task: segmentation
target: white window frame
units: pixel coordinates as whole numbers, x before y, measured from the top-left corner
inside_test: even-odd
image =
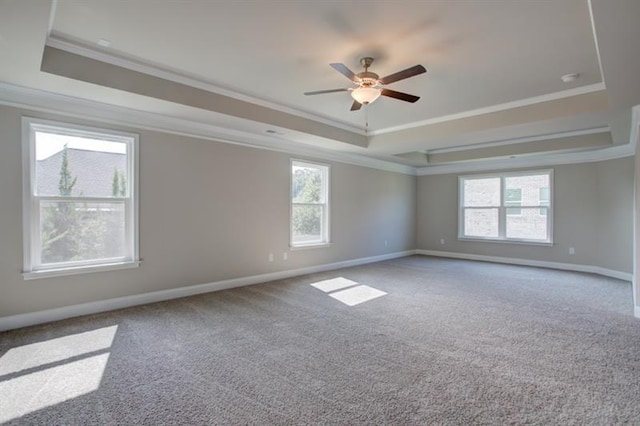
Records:
[[[515,243],[535,245],[543,245],[548,246],[553,245],[553,191],[554,186],[553,169],[547,169],[543,170],[532,170],[511,172],[484,174],[466,175],[458,177],[458,240],[467,241],[480,241],[504,243]],[[505,206],[505,180],[510,177],[531,176],[536,175],[549,175],[549,206],[537,205],[534,206],[524,205],[517,207],[523,209],[534,208],[538,209],[547,208],[547,238],[544,240],[533,239],[511,238],[506,237],[506,225],[507,209],[514,206]],[[485,237],[469,236],[465,235],[464,222],[464,210],[470,208],[464,206],[464,181],[474,179],[486,179],[489,178],[500,179],[500,206],[498,207],[498,237]],[[478,206],[474,208],[489,208],[489,206],[482,207]],[[494,205],[490,208],[496,208]]]
[[[132,268],[139,266],[138,219],[138,146],[139,138],[137,134],[28,117],[22,117],[23,198],[23,279],[32,279],[79,274],[90,272]],[[127,198],[87,197],[65,197],[36,195],[36,181],[35,136],[36,132],[45,132],[80,137],[101,139],[127,144]],[[73,202],[96,202],[123,203],[125,210],[125,223],[126,253],[122,257],[95,260],[62,262],[53,264],[41,264],[40,201],[56,201],[63,200]]]
[[[314,162],[306,160],[294,159],[290,159],[289,172],[290,181],[289,184],[290,192],[289,196],[290,202],[289,216],[290,244],[290,249],[302,249],[309,248],[326,247],[331,245],[330,240],[330,164],[327,164]],[[293,199],[293,166],[316,168],[321,171],[324,183],[323,192],[325,203],[311,203],[314,205],[322,205],[321,240],[302,243],[293,241],[294,232],[293,231],[293,211],[294,205],[307,204],[309,203],[295,203]]]

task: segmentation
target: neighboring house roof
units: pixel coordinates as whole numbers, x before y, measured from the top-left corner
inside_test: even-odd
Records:
[[[73,188],[72,195],[77,196],[109,197],[113,195],[112,185],[115,169],[120,173],[126,172],[126,154],[68,148],[67,152],[68,168],[72,178],[78,178]],[[45,159],[37,161],[37,190],[39,195],[59,195],[60,170],[64,151],[59,152]]]

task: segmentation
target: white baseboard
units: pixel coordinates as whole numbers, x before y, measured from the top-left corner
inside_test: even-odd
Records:
[[[581,272],[593,273],[618,279],[628,281],[632,281],[632,274],[600,267],[588,265],[574,264],[555,262],[534,260],[518,258],[512,258],[461,253],[430,250],[416,250],[416,254],[432,256],[483,261],[489,262],[530,266],[540,267]]]
[[[8,330],[65,319],[80,316],[184,297],[277,280],[308,274],[355,266],[418,254],[423,255],[510,264],[543,267],[565,270],[594,273],[623,280],[631,281],[633,274],[593,266],[521,259],[427,250],[410,250],[401,252],[337,262],[296,269],[262,274],[196,285],[92,302],[36,312],[4,317],[0,317],[0,331]],[[634,315],[640,319],[640,306],[635,306]]]
[[[237,278],[214,282],[147,293],[92,302],[52,309],[4,317],[0,317],[0,331],[8,330],[70,318],[85,315],[125,308],[145,304],[157,302],[238,287],[289,278],[302,275],[320,272],[377,262],[416,254],[415,250],[405,251],[314,266]]]

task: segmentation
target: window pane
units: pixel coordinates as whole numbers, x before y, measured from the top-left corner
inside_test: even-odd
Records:
[[[544,188],[545,187],[541,188],[540,189],[540,205],[543,206],[549,206],[550,204],[550,192],[548,187]],[[547,215],[548,213],[548,208],[540,208],[539,210],[539,214],[542,215]]]
[[[323,209],[323,205],[292,205],[292,243],[302,243],[300,244],[318,242],[323,241],[322,225],[323,221],[322,219]]]
[[[510,200],[509,196],[516,197],[519,193],[519,205],[528,206],[537,206],[541,205],[541,197],[544,193],[543,189],[546,189],[548,196],[549,181],[549,177],[548,173],[543,175],[516,176],[506,177],[505,180],[505,206],[514,205],[508,203],[513,200]]]
[[[465,236],[480,237],[498,237],[499,233],[498,220],[498,208],[489,208],[487,209],[464,209],[464,226]]]
[[[309,167],[299,166],[294,164],[292,168],[292,198],[293,202],[304,203],[324,203],[323,178],[322,170],[318,167]]]
[[[541,187],[540,190],[540,198],[541,204],[548,204],[550,196],[549,188],[547,187]]]
[[[488,206],[500,206],[500,178],[486,178],[482,179],[464,179],[464,196],[463,205],[469,207],[478,206],[476,207]]]
[[[509,207],[511,206],[519,206],[523,204],[521,203],[522,197],[522,192],[520,188],[507,188],[505,191],[505,198],[504,205],[511,208],[506,208],[506,215],[521,215],[521,210],[520,208]]]
[[[43,201],[40,204],[41,232],[41,263],[46,264],[76,261],[83,261],[124,257],[126,252],[125,221],[125,207],[123,203],[86,203]]]
[[[522,214],[519,216],[507,216],[506,221],[506,237],[511,238],[533,240],[547,240],[547,215],[540,215],[541,208],[521,208]]]
[[[36,177],[36,195],[44,196],[105,197],[126,197],[129,179],[127,164],[127,144],[122,142],[116,142],[57,134],[37,131],[35,135]]]

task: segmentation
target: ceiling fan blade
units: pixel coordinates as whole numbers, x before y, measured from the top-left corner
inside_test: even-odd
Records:
[[[361,110],[359,109],[363,106],[360,103],[354,100],[354,101],[351,107],[350,111],[354,111]]]
[[[383,89],[381,93],[381,95],[413,103],[414,103],[421,98],[420,97],[413,95],[395,91],[387,89]]]
[[[379,80],[384,85],[415,76],[426,72],[426,69],[421,65],[417,65],[387,76]]]
[[[333,89],[317,91],[309,92],[305,92],[304,95],[315,95],[329,93],[339,92],[348,91],[348,89],[347,88],[344,88],[340,89]]]
[[[357,78],[355,74],[345,65],[341,63],[331,63],[330,66],[334,68],[334,69],[342,74],[350,80],[356,82]]]

